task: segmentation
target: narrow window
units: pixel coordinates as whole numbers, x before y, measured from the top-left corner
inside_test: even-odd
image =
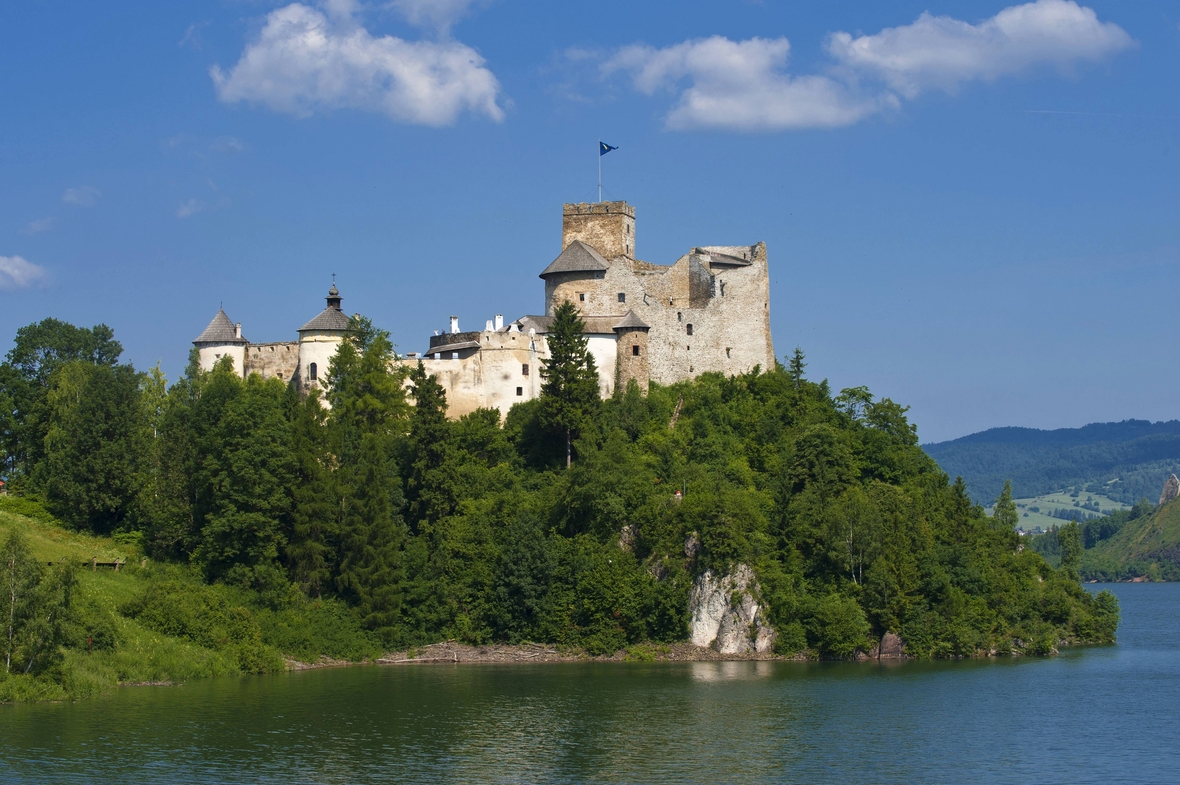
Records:
[[[518,386],[516,389],[516,395],[519,396],[523,396],[523,387]]]
[[[640,347],[637,345],[633,345],[632,348],[632,355],[635,356],[639,356],[640,354]]]
[[[309,377],[311,381],[317,381],[317,364],[313,362],[309,366]]]
[[[527,364],[522,364],[522,375],[527,376],[529,375],[529,365]]]
[[[726,347],[726,353],[727,359],[730,358],[731,354],[731,347]]]
[[[687,324],[687,335],[692,336],[693,334],[693,326],[691,323]]]
[[[721,281],[723,282],[720,282],[720,292],[722,297],[726,296],[725,295],[725,282]]]
[[[678,322],[682,321],[682,312],[677,312],[677,316]]]
[[[585,302],[585,293],[579,293],[579,301]]]
[[[621,292],[619,292],[617,296],[619,304],[620,303],[625,303],[626,299],[626,297],[625,293]]]

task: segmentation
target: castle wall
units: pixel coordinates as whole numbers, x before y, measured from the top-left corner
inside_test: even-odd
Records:
[[[635,246],[635,208],[625,202],[600,202],[591,203],[565,204],[563,208],[562,251],[574,240],[580,240],[595,249],[609,261],[619,256],[633,257]]]
[[[649,362],[648,331],[641,329],[619,330],[616,345],[617,354],[616,369],[617,389],[625,391],[631,379],[636,380],[641,391],[646,393],[649,388],[650,371]]]
[[[299,346],[297,341],[260,344],[250,344],[245,348],[244,359],[244,377],[257,372],[263,379],[276,378],[288,382],[296,376],[299,364]]]
[[[231,357],[233,361],[233,369],[239,376],[243,375],[243,370],[245,362],[245,346],[241,344],[228,344],[222,345],[204,344],[198,346],[199,363],[202,370],[207,372],[211,370],[218,360],[225,356]]]
[[[544,336],[512,331],[486,331],[478,334],[480,349],[459,351],[459,358],[451,360],[451,352],[440,346],[440,360],[433,359],[433,354],[421,358],[424,368],[435,377],[446,392],[449,418],[458,418],[480,408],[496,408],[504,417],[514,404],[539,397],[542,380],[540,376],[540,359],[549,355]],[[416,365],[419,359],[407,358],[404,363]]]

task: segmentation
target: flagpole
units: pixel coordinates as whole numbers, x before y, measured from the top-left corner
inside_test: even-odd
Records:
[[[601,147],[602,143],[599,139],[599,148],[597,149],[598,157],[598,202],[602,203],[602,188],[601,165]]]

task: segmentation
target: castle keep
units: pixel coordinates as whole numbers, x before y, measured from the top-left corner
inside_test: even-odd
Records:
[[[705,372],[744,373],[756,366],[774,368],[774,355],[769,323],[769,282],[766,245],[694,247],[669,266],[649,263],[635,258],[635,208],[625,202],[564,204],[561,252],[540,274],[545,286],[544,315],[526,315],[506,324],[500,314],[487,322],[483,330],[460,332],[457,317],[451,317],[450,331],[430,337],[426,351],[409,353],[398,362],[423,363],[446,389],[450,416],[458,417],[480,408],[497,408],[505,415],[513,404],[539,396],[541,362],[549,357],[546,336],[556,307],[566,300],[577,306],[585,323],[588,346],[598,366],[601,393],[605,398],[634,379],[645,392],[651,381],[667,385]],[[296,342],[252,344],[243,337],[241,328],[221,310],[195,342],[203,369],[228,355],[239,373],[284,378],[303,390],[320,388],[329,363],[349,324],[334,284],[323,312],[299,329]]]

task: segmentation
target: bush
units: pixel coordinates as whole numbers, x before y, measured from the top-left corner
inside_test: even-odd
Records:
[[[45,523],[61,526],[62,522],[46,509],[43,503],[36,498],[6,495],[0,497],[0,511],[23,516]]]
[[[807,623],[808,637],[815,649],[822,655],[841,658],[850,658],[859,650],[867,649],[870,628],[863,609],[854,599],[831,594],[816,602]]]

